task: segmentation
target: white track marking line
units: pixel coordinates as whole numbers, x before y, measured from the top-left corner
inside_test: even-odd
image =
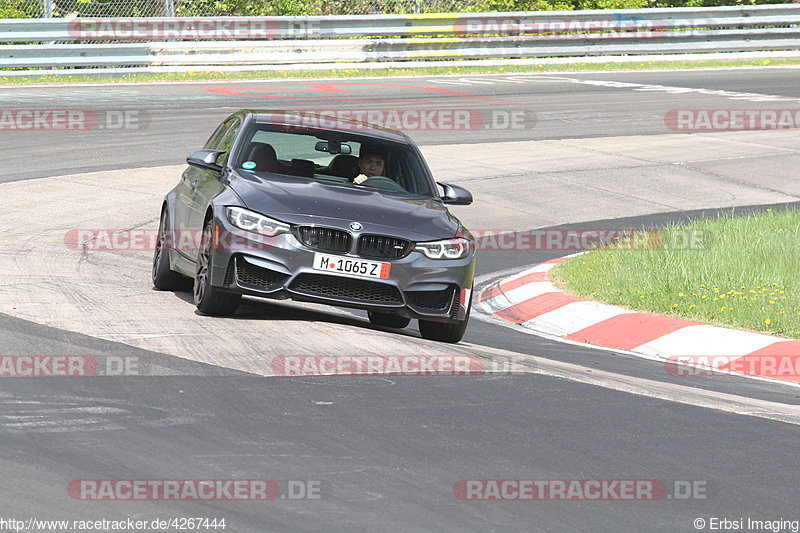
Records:
[[[774,337],[748,332],[706,325],[692,325],[670,333],[659,338],[634,348],[634,350],[652,354],[673,355],[698,355],[742,357],[781,340]]]
[[[545,313],[522,324],[523,327],[535,328],[559,336],[566,336],[611,318],[625,314],[630,314],[634,312],[616,307],[591,301],[583,301],[570,303],[552,311]]]

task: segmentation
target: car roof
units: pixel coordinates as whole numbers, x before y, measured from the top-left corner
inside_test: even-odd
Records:
[[[330,131],[346,133],[406,144],[411,144],[411,140],[403,132],[383,127],[372,123],[359,121],[342,117],[312,113],[277,110],[242,110],[238,113],[249,114],[253,116],[256,123],[291,127],[294,126],[300,129],[318,131]]]

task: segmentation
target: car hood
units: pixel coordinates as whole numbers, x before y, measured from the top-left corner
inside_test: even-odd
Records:
[[[348,229],[351,222],[359,222],[363,227],[363,232],[387,234],[416,241],[434,240],[454,237],[462,226],[440,201],[429,198],[408,198],[352,187],[329,184],[283,176],[260,177],[254,173],[246,176],[233,175],[229,185],[242,200],[247,208],[287,223],[304,225],[313,224]]]

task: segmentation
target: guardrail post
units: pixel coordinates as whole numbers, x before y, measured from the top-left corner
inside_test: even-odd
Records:
[[[165,0],[165,16],[170,17],[174,17],[175,15],[175,9],[174,0]]]
[[[414,0],[414,13],[419,14],[421,11],[421,5],[420,0]]]
[[[43,17],[46,18],[53,18],[53,0],[42,0],[43,2]]]

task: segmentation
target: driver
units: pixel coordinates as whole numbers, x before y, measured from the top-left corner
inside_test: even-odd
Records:
[[[385,159],[383,154],[375,149],[362,147],[358,161],[359,175],[354,178],[353,182],[357,184],[361,184],[369,178],[375,176],[385,176]]]

